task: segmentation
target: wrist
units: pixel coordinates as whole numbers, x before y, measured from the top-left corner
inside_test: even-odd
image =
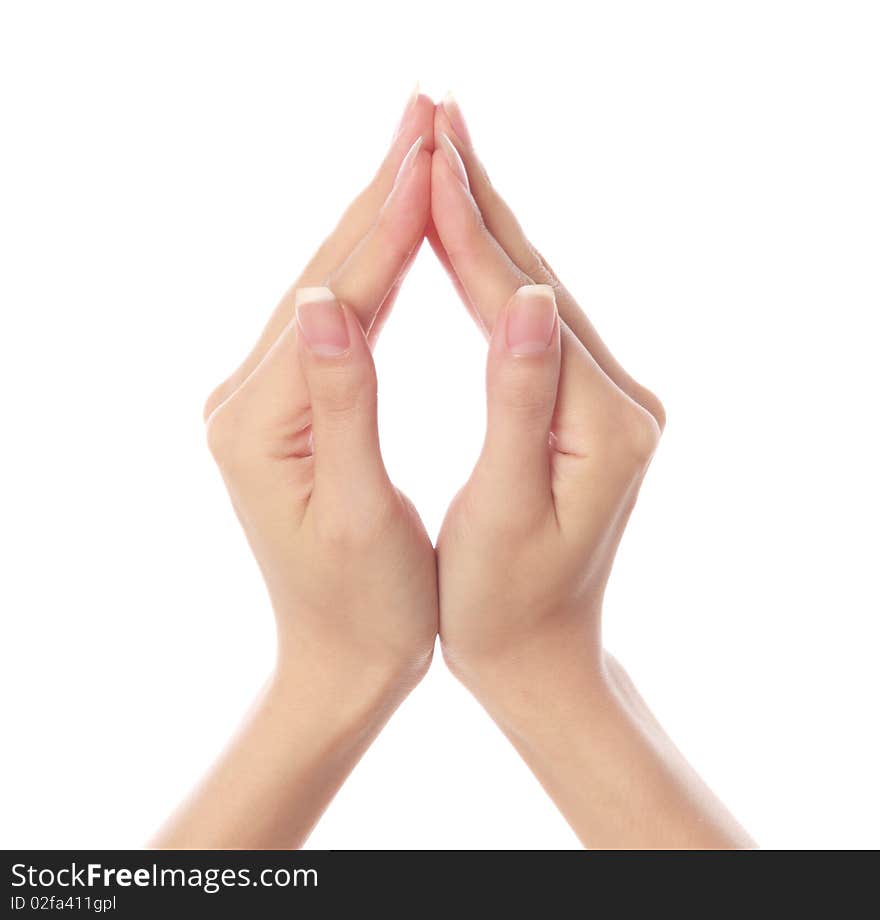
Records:
[[[404,696],[412,677],[399,669],[378,666],[356,667],[354,662],[325,654],[300,642],[282,656],[236,738],[188,804],[167,825],[153,845],[174,848],[284,848],[301,846],[332,797]]]
[[[603,848],[712,848],[753,846],[753,842],[698,777],[646,706],[624,668],[600,648],[586,650],[574,643],[556,647],[552,656],[546,648],[521,656],[518,668],[507,665],[467,673],[477,681],[468,685],[525,760],[585,845]]]
[[[306,692],[322,708],[327,709],[332,717],[350,721],[359,718],[369,718],[372,713],[393,710],[420,681],[430,666],[433,650],[431,646],[422,646],[408,654],[387,649],[378,650],[354,644],[328,641],[322,638],[300,633],[295,635],[289,632],[279,636],[275,666],[269,685],[269,692],[275,700],[296,699]]]
[[[559,617],[528,634],[482,649],[466,649],[443,642],[442,647],[445,662],[452,673],[482,704],[501,725],[542,718],[553,701],[575,696],[584,704],[600,703],[610,690],[598,625],[599,616],[574,615],[568,618]]]

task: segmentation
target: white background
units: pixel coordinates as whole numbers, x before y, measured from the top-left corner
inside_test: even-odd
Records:
[[[605,610],[609,643],[679,745],[757,840],[766,847],[880,846],[878,491],[878,311],[880,307],[880,32],[877,4],[844,2],[540,3],[315,3],[4,3],[0,15],[0,320],[2,581],[0,846],[140,846],[208,766],[250,704],[270,667],[273,631],[263,588],[204,444],[200,414],[205,395],[248,350],[273,305],[380,159],[415,79],[437,97],[454,88],[494,182],[627,368],[663,398],[669,426],[620,554]],[[448,674],[439,659],[357,768],[309,842],[316,847],[569,847],[577,840],[487,716]],[[383,445],[392,478],[415,500],[433,535],[479,449],[483,422],[483,343],[426,246],[378,347]]]

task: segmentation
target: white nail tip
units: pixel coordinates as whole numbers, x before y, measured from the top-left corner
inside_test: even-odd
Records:
[[[509,346],[511,354],[518,356],[525,356],[544,353],[548,350],[548,343],[537,341],[531,342],[523,342],[513,346]]]
[[[414,109],[418,101],[421,91],[420,83],[417,81],[407,101],[402,115],[392,139],[392,143],[398,139],[411,113]]]
[[[531,285],[524,285],[517,290],[514,295],[516,297],[529,297],[527,298],[542,297],[547,298],[555,303],[555,293],[551,285],[543,284],[533,284]]]
[[[297,309],[301,304],[336,301],[336,297],[331,290],[325,287],[316,286],[314,287],[306,287],[300,288],[295,291],[294,305]]]
[[[441,132],[440,137],[440,142],[450,166],[465,188],[469,189],[469,184],[465,167],[462,159],[457,149],[445,132]]]
[[[423,138],[420,136],[413,144],[405,156],[400,166],[394,182],[394,187],[398,184],[403,176],[412,166],[422,146]]]

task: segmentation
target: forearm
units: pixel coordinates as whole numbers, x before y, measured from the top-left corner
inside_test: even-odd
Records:
[[[521,655],[514,664],[497,666],[492,677],[479,680],[471,687],[538,778],[585,846],[603,849],[739,848],[755,846],[752,840],[709,789],[670,740],[635,689],[622,667],[609,656],[582,650],[576,643],[554,644],[538,651],[543,660]]]
[[[387,667],[349,667],[334,657],[305,655],[286,659],[276,670],[239,733],[204,780],[161,831],[152,845],[163,848],[269,849],[301,847],[340,786],[419,676]]]

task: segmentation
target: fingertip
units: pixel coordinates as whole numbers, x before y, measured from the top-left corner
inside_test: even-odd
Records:
[[[543,379],[557,381],[561,363],[560,322],[553,291],[547,285],[526,285],[516,291],[502,310],[491,332],[488,359],[488,370],[490,379],[532,381],[524,386],[533,386]]]
[[[401,166],[391,191],[380,213],[382,219],[393,225],[395,233],[408,240],[414,245],[423,234],[430,216],[432,152],[425,149],[423,140],[417,139]]]
[[[431,179],[432,213],[436,224],[438,216],[441,220],[446,216],[442,210],[438,213],[434,207],[435,203],[448,206],[461,202],[465,190],[453,172],[448,160],[441,149],[435,149],[432,154],[431,165]]]
[[[298,343],[312,356],[322,358],[341,358],[350,350],[350,331],[345,309],[331,290],[325,287],[304,287],[296,290],[294,300],[296,321],[298,329]]]
[[[558,345],[558,314],[555,293],[551,286],[544,284],[527,284],[517,289],[506,306],[503,327],[503,346],[510,355],[517,357],[539,357],[554,350],[554,344]]]
[[[451,138],[457,147],[461,147],[461,139],[456,132],[450,120],[443,102],[439,102],[435,107],[433,121],[434,143],[435,149],[439,149],[440,145],[440,138],[444,134]]]
[[[449,136],[445,133],[441,133],[439,137],[439,148],[445,156],[451,171],[466,190],[470,192],[470,184],[467,169],[459,151]]]
[[[419,137],[413,143],[404,157],[394,179],[390,192],[385,204],[386,207],[397,198],[406,195],[423,195],[426,200],[430,193],[430,170],[432,151],[426,150],[423,139]]]
[[[439,138],[442,133],[450,134],[451,128],[448,122],[448,118],[443,109],[442,103],[435,105],[433,117],[433,125],[434,147],[436,150],[439,146]]]
[[[417,139],[422,137],[424,149],[432,152],[434,148],[434,119],[435,105],[432,99],[425,94],[417,93],[409,104],[400,125],[389,153],[389,158],[399,164]]]
[[[396,174],[392,189],[397,188],[402,181],[407,178],[416,158],[420,151],[423,144],[423,138],[418,136],[404,157]]]
[[[433,150],[427,150],[423,141],[412,162],[412,166],[413,184],[422,192],[427,196],[430,192],[431,171],[433,155]]]
[[[419,93],[414,106],[414,118],[415,124],[424,141],[424,149],[428,151],[434,151],[434,133],[433,129],[435,108],[435,103],[427,94]]]

